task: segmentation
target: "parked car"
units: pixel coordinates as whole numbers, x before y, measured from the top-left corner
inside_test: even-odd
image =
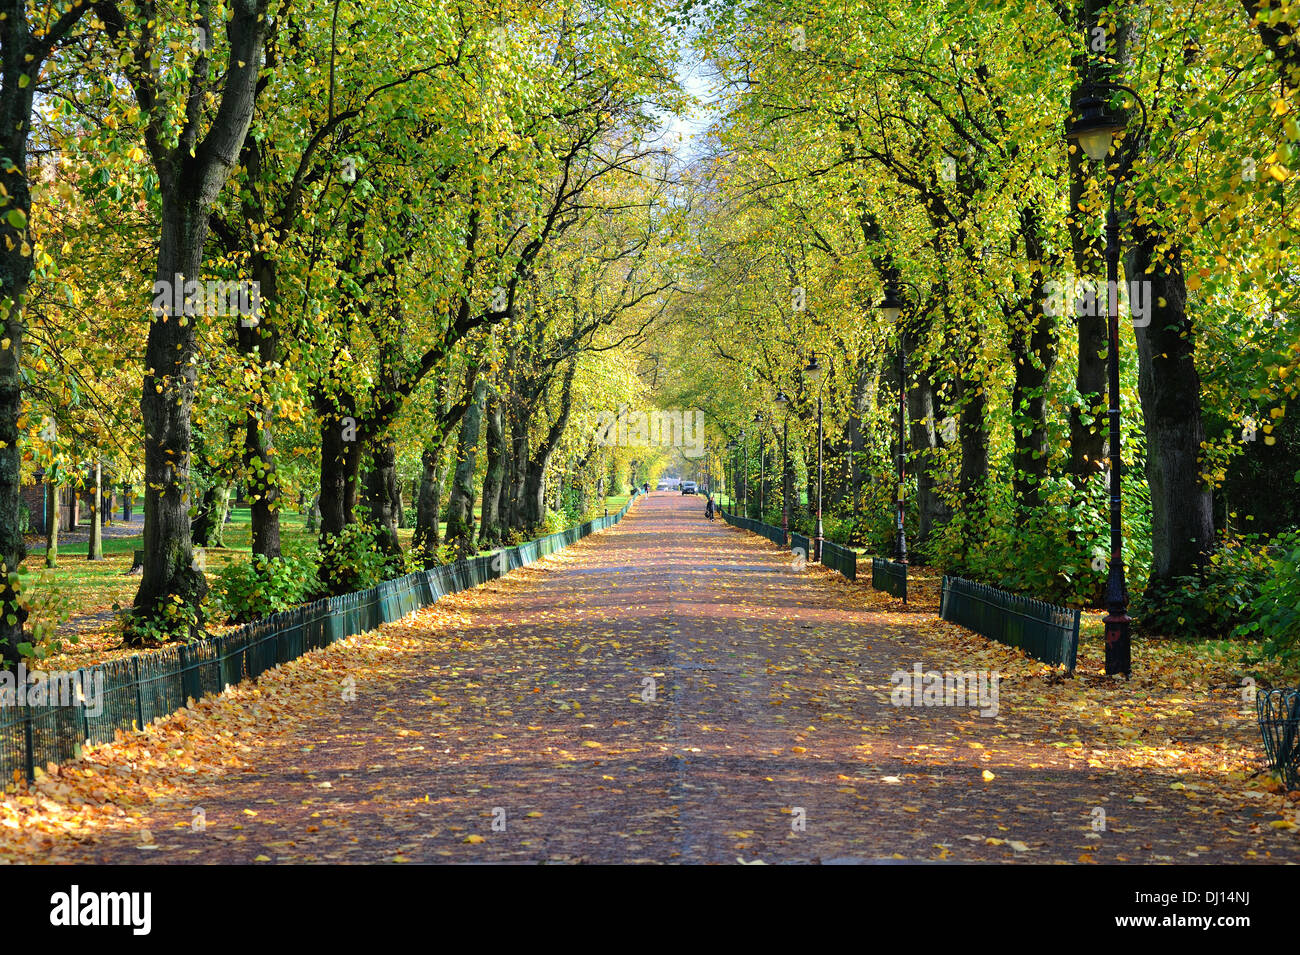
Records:
[[[681,483],[681,494],[695,494],[699,491],[696,482],[686,481]]]

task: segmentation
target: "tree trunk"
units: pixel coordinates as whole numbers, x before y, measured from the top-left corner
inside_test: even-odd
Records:
[[[473,398],[465,412],[458,441],[456,462],[449,502],[446,539],[464,556],[473,550],[474,528],[475,474],[480,433],[486,395],[487,382],[485,377],[479,377],[474,384]]]
[[[102,467],[98,459],[92,468],[93,480],[92,494],[90,496],[91,507],[89,540],[88,544],[87,559],[91,561],[100,561],[104,560],[103,551],[102,528]]]
[[[917,556],[923,557],[929,540],[935,529],[949,519],[951,512],[938,493],[938,483],[935,475],[936,455],[941,443],[935,423],[936,408],[933,383],[926,369],[917,369],[914,375],[907,398],[911,452],[914,463],[910,469],[916,474],[918,522],[914,543]]]
[[[101,472],[101,480],[99,497],[101,520],[103,525],[112,525],[112,508],[113,496],[111,475],[105,472]]]
[[[22,413],[21,356],[25,330],[24,307],[32,269],[32,248],[26,228],[10,222],[9,215],[21,216],[25,223],[31,219],[27,145],[34,94],[42,63],[27,61],[30,38],[25,3],[10,3],[5,6],[7,16],[0,24],[0,56],[4,70],[0,90],[0,155],[13,164],[3,178],[7,199],[5,215],[0,215],[0,301],[8,305],[3,317],[5,346],[0,352],[0,481],[0,571],[4,577],[0,587],[0,663],[16,663],[20,658],[17,648],[23,641],[23,624],[27,616],[10,581],[26,554],[21,522],[21,483],[22,447],[17,423]]]
[[[981,505],[988,478],[988,437],[985,424],[986,396],[982,382],[971,380],[961,374],[957,379],[957,404],[960,409],[959,428],[959,439],[961,447],[961,466],[959,486],[964,507]]]
[[[210,538],[212,547],[225,548],[224,536],[225,528],[230,519],[230,488],[223,485],[219,490],[217,497],[217,519]]]
[[[197,366],[196,317],[169,313],[176,309],[156,310],[147,335],[141,406],[145,446],[145,515],[143,572],[133,611],[137,622],[155,622],[170,635],[197,636],[201,622],[201,601],[207,590],[206,578],[194,565],[186,494],[191,460],[191,415]],[[266,27],[265,0],[234,0],[232,13],[226,25],[230,59],[214,121],[201,141],[196,137],[168,148],[153,140],[149,142],[161,195],[161,227],[155,282],[172,290],[172,302],[179,300],[185,282],[200,279],[211,208],[236,161],[252,119]],[[153,99],[154,89],[137,88],[137,99],[143,111],[160,113],[171,104],[169,98]],[[119,16],[105,19],[110,35],[119,42],[133,42]],[[131,633],[127,643],[138,644],[142,637]],[[161,114],[150,119],[161,123]]]
[[[856,524],[860,512],[864,482],[862,473],[868,450],[867,435],[863,426],[874,410],[881,363],[878,355],[872,355],[869,359],[864,355],[859,362],[853,397],[853,412],[848,419],[849,469],[849,491],[852,501],[852,513]]]
[[[426,446],[422,454],[422,468],[417,505],[417,514],[412,546],[425,550],[426,566],[435,565],[434,552],[441,542],[440,516],[441,498],[445,476],[445,437],[435,445]]]
[[[270,558],[281,557],[280,495],[274,453],[271,410],[258,405],[249,409],[246,417],[243,462],[247,477],[251,516],[252,553]]]
[[[1086,298],[1076,299],[1072,294],[1067,303],[1068,311],[1074,313],[1077,325],[1077,368],[1075,381],[1078,399],[1069,409],[1070,473],[1078,479],[1085,479],[1099,471],[1103,464],[1106,435],[1106,373],[1107,324],[1105,308],[1088,307]],[[1092,283],[1104,270],[1100,238],[1084,232],[1084,220],[1078,208],[1086,192],[1091,163],[1080,148],[1070,156],[1070,216],[1068,220],[1073,256],[1074,272],[1079,281]]]
[[[358,423],[354,417],[340,413],[322,401],[325,407],[321,412],[321,473],[318,503],[320,514],[320,532],[322,536],[340,534],[347,525],[355,522],[355,488],[362,442]]]
[[[132,488],[130,482],[122,482],[122,497],[123,519],[126,522],[130,522],[132,515]]]
[[[227,489],[215,484],[205,489],[191,526],[191,533],[194,544],[206,548],[218,546],[214,539],[219,535],[224,517],[222,502],[227,496]]]
[[[1205,434],[1202,420],[1200,382],[1194,359],[1194,327],[1186,312],[1186,289],[1180,248],[1137,222],[1134,226],[1134,244],[1126,259],[1126,275],[1150,280],[1149,324],[1136,329],[1139,367],[1139,391],[1146,433],[1146,469],[1152,509],[1152,583],[1198,571],[1214,537],[1212,492],[1201,476],[1200,453]]]
[[[527,464],[525,475],[522,504],[524,523],[528,528],[537,528],[545,519],[545,503],[546,475],[553,452],[564,432],[571,410],[572,387],[576,371],[576,360],[570,360],[561,389],[558,414]],[[632,485],[637,484],[636,469],[637,461],[632,463]]]
[[[0,215],[0,303],[4,303],[2,346],[0,350],[0,575],[0,666],[17,663],[27,613],[12,582],[26,553],[21,519],[22,503],[21,477],[22,447],[18,423],[23,413],[21,361],[25,330],[25,304],[32,271],[32,253],[35,237],[30,234],[31,210],[27,150],[35,94],[45,62],[57,45],[64,41],[91,7],[87,4],[75,5],[56,19],[42,12],[34,36],[25,3],[6,2],[0,24],[0,155],[4,160],[3,182],[4,215]]]
[[[58,503],[58,486],[52,482],[46,482],[46,542],[45,565],[48,569],[57,567],[59,518]]]
[[[495,391],[488,401],[486,412],[487,432],[486,440],[487,466],[483,487],[479,542],[480,548],[488,548],[501,542],[503,534],[501,506],[502,492],[505,482],[508,452],[503,424],[501,401]]]
[[[280,498],[274,440],[275,430],[274,407],[256,393],[246,409],[243,462],[250,501],[252,544],[252,553],[270,558],[281,556]],[[275,374],[274,367],[279,361],[279,337],[272,323],[259,314],[240,318],[237,327],[238,348],[241,353],[261,366],[264,378]],[[250,265],[257,282],[260,306],[265,308],[278,300],[278,275],[275,265],[259,252],[254,254]]]
[[[388,555],[396,555],[402,552],[397,532],[396,509],[399,505],[396,469],[396,445],[393,437],[385,436],[377,441],[378,447],[371,453],[371,467],[366,480],[366,496],[370,518],[377,531],[377,542],[382,552]]]
[[[1024,507],[1036,508],[1040,505],[1042,485],[1048,474],[1049,452],[1047,444],[1046,387],[1056,360],[1054,319],[1045,310],[1045,288],[1042,267],[1044,252],[1040,238],[1041,220],[1033,206],[1021,210],[1020,222],[1023,251],[1030,270],[1031,282],[1026,306],[1009,317],[1012,324],[1010,338],[1014,372],[1012,395],[1013,449],[1012,456],[1012,481],[1014,498]]]
[[[177,316],[154,316],[147,336],[144,383],[141,399],[145,452],[145,511],[143,576],[133,605],[140,617],[165,619],[175,595],[187,606],[197,609],[207,589],[203,574],[194,568],[186,492],[191,461],[191,415],[197,363],[194,320],[190,318],[182,325]],[[209,208],[199,197],[181,195],[175,189],[164,191],[162,235],[156,281],[182,284],[200,274]],[[197,627],[189,627],[188,635],[196,635]]]

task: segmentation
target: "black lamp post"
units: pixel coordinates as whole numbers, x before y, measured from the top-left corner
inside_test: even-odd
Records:
[[[819,364],[815,351],[809,364],[804,370],[804,377],[817,388],[817,406],[818,410],[817,427],[817,506],[813,561],[820,563],[824,536],[823,531],[822,497],[823,491],[823,405],[820,385],[823,375],[823,369]]]
[[[783,391],[779,391],[775,399],[775,403],[783,412],[781,475],[782,523],[783,539],[788,539],[789,521],[789,497],[788,478],[789,474],[788,455],[788,417],[789,399]]]
[[[1127,612],[1128,599],[1122,550],[1120,374],[1119,354],[1118,273],[1120,250],[1119,220],[1116,208],[1116,195],[1120,175],[1135,156],[1147,124],[1145,103],[1134,90],[1122,84],[1105,81],[1086,85],[1078,100],[1074,120],[1067,125],[1067,140],[1079,146],[1093,162],[1103,162],[1112,148],[1115,136],[1125,129],[1123,117],[1107,111],[1107,103],[1099,94],[1109,91],[1127,92],[1139,106],[1142,116],[1141,127],[1127,138],[1127,152],[1116,165],[1109,190],[1109,203],[1106,224],[1106,257],[1108,313],[1108,403],[1110,494],[1110,556],[1105,598],[1108,614],[1103,620],[1105,637],[1105,673],[1127,675],[1131,673],[1131,618]]]
[[[908,283],[894,279],[887,282],[884,300],[878,305],[886,322],[898,325],[898,372],[899,382],[898,405],[897,463],[896,514],[896,530],[898,562],[905,565],[908,559],[905,529],[905,462],[907,445],[906,440],[906,356],[905,326],[901,320],[904,303],[899,296],[899,287],[904,286],[915,291],[919,304],[920,292]]]

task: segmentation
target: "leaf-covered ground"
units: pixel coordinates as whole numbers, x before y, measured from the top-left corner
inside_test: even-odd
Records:
[[[0,800],[0,858],[9,861],[148,862],[768,862],[902,859],[1013,862],[1296,862],[1298,808],[1263,775],[1257,732],[1231,661],[1165,644],[1137,646],[1132,683],[1098,677],[1101,648],[1087,644],[1074,680],[939,620],[924,597],[911,608],[818,568],[797,571],[786,554],[755,536],[704,519],[697,499],[659,493],[639,503],[618,527],[498,582],[444,600],[405,621],[312,654],[110,744]],[[998,670],[1002,677],[996,718],[958,707],[896,707],[891,702],[891,674],[917,664],[934,671]]]

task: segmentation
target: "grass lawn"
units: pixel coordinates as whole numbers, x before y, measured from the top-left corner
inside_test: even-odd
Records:
[[[135,652],[120,648],[121,637],[112,614],[113,605],[129,606],[135,598],[141,577],[129,574],[134,550],[143,548],[141,534],[124,537],[104,537],[102,561],[89,561],[86,557],[88,546],[85,542],[60,544],[57,567],[48,570],[44,565],[44,538],[29,537],[25,566],[30,574],[26,585],[37,593],[32,620],[56,626],[64,647],[42,663],[50,669],[72,669]],[[224,547],[205,549],[205,571],[210,583],[223,568],[232,562],[246,561],[251,554],[251,513],[248,507],[232,507],[231,521],[224,526]],[[316,534],[306,530],[306,517],[293,508],[281,512],[282,545],[286,551],[316,549]],[[607,498],[608,511],[613,514],[626,503],[630,495],[617,495]],[[409,547],[413,536],[412,527],[397,531],[403,547]]]

